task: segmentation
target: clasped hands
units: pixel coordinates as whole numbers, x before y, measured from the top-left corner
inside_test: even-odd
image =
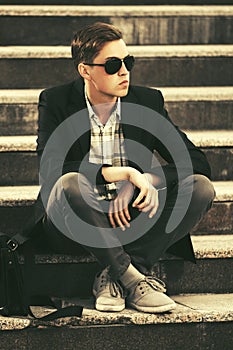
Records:
[[[133,196],[135,187],[139,188],[139,193],[135,200],[133,201],[132,206],[142,212],[149,213],[149,218],[151,218],[155,215],[159,205],[158,192],[155,187],[158,182],[158,178],[152,174],[146,173],[142,174],[137,170],[131,167],[102,167],[102,174],[106,181],[111,182],[125,181],[125,182],[120,189],[116,198],[110,202],[108,215],[111,224],[114,229],[118,226],[125,232],[126,227],[130,228],[130,221],[131,219],[129,211],[129,204]]]

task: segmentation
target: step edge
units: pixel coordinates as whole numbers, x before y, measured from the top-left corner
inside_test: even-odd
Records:
[[[38,194],[40,189],[39,185],[32,185],[27,186],[0,186],[0,206],[11,207],[16,205],[21,206],[25,205],[29,206],[34,203]],[[217,203],[223,203],[221,202],[232,203],[233,201],[233,181],[212,181],[216,191],[216,196],[214,200]]]
[[[215,44],[217,45],[206,44],[202,45],[147,45],[149,46],[141,45],[128,45],[129,52],[137,58],[162,58],[160,57],[169,58],[180,58],[184,57],[188,58],[207,57],[233,57],[233,44]],[[71,59],[70,46],[0,46],[0,59]]]
[[[165,102],[169,102],[200,101],[232,101],[233,91],[233,86],[204,86],[186,87],[182,86],[176,87],[161,87],[151,86],[150,88],[154,89],[161,90],[165,98]],[[37,104],[38,100],[40,94],[46,87],[39,89],[0,89],[0,104],[30,104],[28,103]]]
[[[55,5],[57,6],[49,5],[0,5],[0,16],[7,16],[54,16],[59,17],[66,16],[70,17],[89,16],[99,16],[100,12],[102,17],[120,17],[124,16],[137,17],[147,16],[151,17],[155,16],[159,17],[168,16],[190,17],[197,16],[204,17],[225,16],[229,16],[233,15],[233,6],[229,5],[172,5],[140,5],[136,6],[130,5],[117,6],[111,5],[103,6],[99,5],[95,7],[90,5],[66,5]]]
[[[197,147],[204,148],[226,148],[233,147],[233,130],[227,130],[184,130],[188,137]],[[16,136],[0,136],[0,152],[36,152],[36,145],[37,135],[18,135]]]
[[[124,311],[112,313],[110,312],[100,312],[94,309],[93,300],[89,299],[71,298],[64,299],[64,302],[84,305],[83,314],[81,318],[74,316],[47,322],[29,319],[26,317],[0,317],[0,321],[1,331],[10,330],[23,329],[28,327],[41,329],[42,326],[45,329],[56,327],[58,331],[63,327],[67,328],[71,327],[80,328],[98,326],[117,327],[120,325],[128,326],[137,325],[147,325],[170,324],[177,325],[195,323],[203,323],[232,322],[233,318],[232,301],[233,297],[233,293],[223,294],[208,294],[201,293],[197,294],[183,294],[171,296],[177,302],[177,308],[170,313],[160,314],[152,314],[139,312],[135,310],[126,308]],[[51,308],[39,307],[33,307],[33,311],[41,316],[55,310]],[[216,299],[218,307],[216,312]],[[230,304],[230,308],[225,306]],[[209,307],[213,304],[213,307]]]

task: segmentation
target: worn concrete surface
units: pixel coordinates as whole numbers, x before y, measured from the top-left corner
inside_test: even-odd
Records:
[[[205,58],[212,57],[233,57],[233,45],[219,45],[169,45],[161,46],[151,45],[139,46],[129,45],[128,47],[130,54],[135,55],[136,58],[152,58],[157,57],[168,58],[177,57],[184,58],[191,57],[189,58],[201,57]],[[28,58],[34,59],[39,58],[44,59],[48,58],[55,59],[63,58],[68,59],[71,57],[70,48],[69,46],[54,46],[56,47],[48,46],[0,46],[0,55],[1,59],[24,59]]]
[[[210,130],[212,131],[206,130],[200,130],[198,131],[186,131],[187,135],[188,136],[190,140],[194,142],[196,146],[204,148],[213,147],[232,147],[233,145],[233,130]]]
[[[229,72],[231,69],[232,55],[225,55],[224,51],[217,50],[216,55],[211,55],[203,56],[199,52],[194,58],[191,51],[189,56],[185,56],[185,52],[177,52],[178,56],[170,56],[164,55],[161,51],[161,56],[156,56],[159,52],[151,53],[151,57],[137,57],[137,62],[134,69],[131,74],[131,80],[132,84],[148,86],[198,86],[202,85],[211,86],[218,86],[231,85],[232,81]],[[73,63],[70,58],[44,58],[38,57],[18,58],[4,58],[0,60],[0,69],[2,73],[0,88],[18,89],[25,88],[37,88],[50,87],[61,84],[65,84],[76,78],[77,74],[74,69]]]
[[[28,151],[26,152],[35,151],[36,149],[36,136],[25,135],[22,135],[18,136],[1,136],[0,139],[0,151],[3,152],[9,152],[9,151],[13,152]]]
[[[192,240],[195,252],[196,259],[210,259],[233,258],[233,234],[227,235],[208,235],[192,236]],[[37,263],[63,263],[92,262],[97,260],[91,256],[85,257],[76,257],[67,255],[65,256],[55,254],[51,257],[40,255],[37,258]]]
[[[192,236],[192,240],[195,252],[196,257],[199,259],[207,259],[219,258],[233,258],[233,235],[208,235],[204,236]]]
[[[0,161],[4,172],[1,172],[0,177],[0,185],[4,186],[15,185],[31,185],[38,184],[38,161],[35,150],[36,148],[36,136],[22,136],[4,136],[0,137]],[[194,143],[201,148],[206,155],[211,167],[213,181],[229,181],[232,179],[233,167],[233,144],[231,136],[233,131],[222,131],[215,132],[213,131],[198,132],[200,131],[188,131],[187,134]],[[158,161],[161,161],[161,157],[158,157]],[[19,174],[16,178],[15,174]],[[162,159],[162,165],[164,162]]]
[[[138,17],[147,16],[186,16],[209,16],[207,17],[216,16],[228,16],[233,15],[233,6],[187,6],[153,6],[116,6],[109,4],[109,6],[98,7],[90,6],[49,6],[16,6],[0,6],[0,15],[3,16],[65,16],[73,17],[82,16],[95,16],[101,13],[105,16],[115,16],[119,17],[128,16],[140,16]]]
[[[200,130],[198,131],[184,130],[187,134],[191,141],[194,142],[197,147],[207,148],[218,147],[233,147],[233,130]],[[19,135],[17,136],[0,136],[0,152],[28,151],[26,152],[36,151],[36,142],[37,136],[31,135]]]
[[[180,56],[164,55],[161,51],[161,56],[155,56],[160,52],[148,52],[152,57],[137,57],[137,62],[131,76],[131,82],[136,85],[153,86],[198,86],[202,85],[211,86],[218,86],[231,85],[232,81],[228,71],[231,71],[232,53],[226,54],[228,53],[217,49],[215,56],[210,54],[206,56],[204,52],[204,56],[197,52],[194,58],[191,51],[186,57],[185,51],[176,53]],[[69,57],[65,58],[41,58],[39,52],[37,52],[37,57],[30,57],[20,58],[2,58],[0,61],[0,69],[2,73],[0,88],[18,89],[25,88],[36,88],[51,87],[56,85],[68,83],[77,77],[72,61]],[[24,56],[29,55],[25,51]],[[8,56],[7,51],[4,56]],[[48,55],[51,53],[46,50]],[[68,55],[65,50],[64,54]],[[141,73],[143,70],[143,77]]]
[[[211,86],[206,86],[192,87],[189,86],[185,87],[181,87],[177,88],[171,87],[162,87],[162,91],[166,101],[172,102],[187,101],[223,101],[232,100],[233,88],[232,86],[217,86],[219,87]],[[21,89],[13,90],[15,89],[8,90],[0,89],[0,104],[26,104],[30,103],[37,104],[39,95],[42,90],[40,89]],[[155,86],[150,88],[156,88]]]
[[[233,219],[232,221],[233,213],[233,203],[230,198],[228,203],[227,198],[231,197],[228,194],[222,196],[223,202],[214,202],[212,207],[198,225],[193,231],[196,234],[201,234],[203,233],[208,234],[212,234],[233,233]],[[226,197],[226,202],[224,202],[224,197]],[[216,200],[218,200],[218,196],[217,198]]]
[[[48,322],[36,320],[25,319],[24,317],[10,318],[0,316],[0,329],[5,330],[9,330],[20,329],[28,327],[38,327],[43,324],[46,327],[68,327],[83,326],[123,324],[126,325],[132,324],[137,325],[162,324],[187,323],[212,322],[226,322],[233,321],[233,294],[211,294],[191,295],[181,295],[173,297],[177,304],[177,308],[171,312],[163,314],[154,314],[138,312],[132,309],[126,309],[120,312],[115,313],[111,312],[100,312],[94,309],[93,300],[86,300],[74,298],[72,299],[67,299],[63,301],[63,306],[74,304],[79,304],[84,305],[83,315],[82,318],[76,317],[68,317]],[[52,311],[53,308],[33,307],[33,312],[40,317]]]
[[[125,40],[127,44],[140,45],[175,44],[232,44],[231,38],[233,7],[229,6],[129,6],[105,6],[101,7],[89,6],[76,6],[72,7],[58,6],[2,6],[0,9],[0,23],[2,30],[2,45],[69,45],[72,34],[88,23],[102,21],[113,24],[121,28]],[[47,28],[47,36],[43,35],[43,32],[37,30],[37,26]],[[26,34],[30,30],[30,37]]]
[[[12,206],[17,204],[13,202],[17,202],[19,206],[21,201],[27,201],[31,202],[36,199],[36,195],[38,194],[39,190],[39,186],[35,185],[36,186],[4,186],[0,187],[0,205],[5,206],[9,205]],[[218,182],[213,182],[216,193],[215,202],[229,202],[233,201],[233,181],[216,181]]]
[[[176,5],[185,5],[190,4],[194,5],[199,4],[203,5],[203,3],[207,5],[207,4],[211,4],[211,5],[215,4],[219,5],[219,0],[162,0],[136,0],[135,6],[140,5],[161,5],[159,4],[165,5],[169,4]],[[93,5],[93,1],[95,2],[95,5],[112,5],[116,6],[121,5],[132,5],[132,0],[78,0],[80,5]],[[33,4],[38,5],[43,5],[41,4],[50,5],[77,5],[77,0],[23,0],[24,5],[28,4],[31,5]],[[22,4],[22,0],[2,0],[2,4],[7,4],[5,5],[14,4]],[[228,4],[232,4],[232,0],[222,0],[221,4],[223,5]]]
[[[198,130],[232,130],[233,126],[232,119],[232,113],[233,103],[232,99],[233,91],[233,87],[227,87],[180,87],[176,88],[170,87],[162,87],[161,90],[165,99],[165,105],[172,119],[181,129]],[[29,135],[36,134],[37,130],[38,109],[37,108],[38,98],[41,90],[20,89],[18,90],[0,90],[0,118],[1,128],[0,132],[1,136],[18,135]]]
[[[12,206],[21,205],[25,206],[26,205],[28,206],[35,202],[35,200],[39,192],[39,186],[12,186],[8,187],[0,187],[0,205],[7,206],[7,205]]]

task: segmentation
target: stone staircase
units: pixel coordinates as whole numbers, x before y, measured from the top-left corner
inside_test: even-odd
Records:
[[[70,42],[73,32],[83,25],[99,20],[115,24],[121,28],[131,53],[137,57],[137,63],[132,74],[132,83],[159,88],[163,92],[168,110],[172,118],[206,154],[211,164],[214,184],[217,193],[213,207],[192,234],[192,238],[197,259],[196,265],[173,258],[162,260],[154,266],[154,272],[167,283],[168,291],[178,303],[178,309],[171,314],[161,315],[144,314],[128,309],[118,314],[97,312],[93,308],[93,300],[89,299],[93,277],[98,270],[98,265],[94,258],[51,254],[44,252],[35,256],[35,263],[30,275],[32,295],[46,294],[49,285],[51,295],[63,298],[63,304],[81,301],[85,306],[83,319],[73,317],[46,323],[23,318],[0,318],[1,340],[1,349],[157,349],[162,350],[205,349],[232,350],[233,338],[233,174],[232,58],[233,54],[232,29],[233,0],[147,0],[121,1],[90,0],[86,1],[70,0],[2,0],[0,7],[0,154],[1,167],[0,180],[0,230],[11,234],[17,231],[32,213],[32,205],[39,190],[35,146],[37,122],[37,104],[39,93],[43,88],[67,82],[76,77],[70,57]],[[35,312],[44,313],[51,310],[37,307]],[[67,296],[67,284],[71,288]]]

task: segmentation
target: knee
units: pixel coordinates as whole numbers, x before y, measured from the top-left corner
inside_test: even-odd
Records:
[[[193,201],[195,201],[195,204],[201,206],[211,206],[215,196],[215,191],[214,187],[212,183],[206,176],[198,174],[194,174],[196,175],[193,175]]]
[[[86,198],[92,195],[93,191],[91,183],[88,180],[83,174],[75,172],[71,172],[63,175],[60,180],[61,180],[63,190],[67,199],[69,203],[74,203],[82,205]]]
[[[75,197],[78,201],[81,196],[80,193],[78,186],[78,182],[79,174],[74,172],[69,172],[71,173],[67,173],[60,177],[54,185],[49,196],[47,206],[47,212],[51,213],[51,210],[55,210],[52,208],[59,208],[59,212],[62,212],[62,209],[67,199],[70,204],[73,200]]]
[[[86,178],[81,174],[76,172],[70,172],[65,174],[60,178],[60,181],[62,185],[62,187],[66,195],[76,192],[79,192],[79,185],[81,180],[82,182],[82,177]]]

